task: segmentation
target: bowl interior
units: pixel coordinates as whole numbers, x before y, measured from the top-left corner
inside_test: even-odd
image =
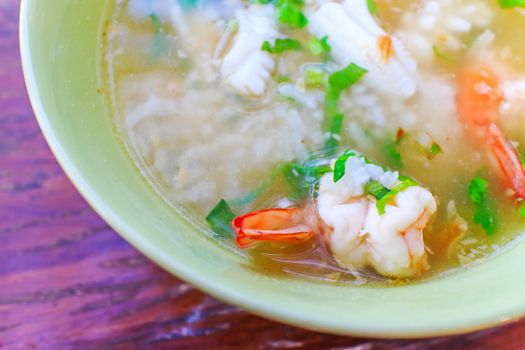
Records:
[[[105,87],[100,80],[101,42],[110,0],[69,0],[57,1],[23,0],[21,14],[21,46],[24,70],[28,89],[40,125],[57,158],[79,190],[104,219],[128,241],[167,270],[219,298],[269,318],[299,326],[333,333],[389,337],[413,337],[464,332],[511,320],[525,313],[525,244],[518,244],[484,263],[448,277],[408,286],[392,288],[355,287],[331,285],[305,280],[278,278],[254,272],[240,255],[220,247],[210,238],[199,232],[161,199],[139,174],[116,138],[103,95],[98,90]]]

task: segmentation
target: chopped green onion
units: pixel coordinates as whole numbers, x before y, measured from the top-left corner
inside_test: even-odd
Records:
[[[523,218],[525,218],[525,201],[521,203],[518,208],[518,215]]]
[[[308,42],[308,47],[311,53],[315,56],[320,56],[324,54],[328,53],[331,51],[331,47],[328,43],[328,36],[325,36],[320,39],[319,39],[315,37],[311,37]]]
[[[492,235],[496,233],[499,228],[499,216],[495,207],[487,200],[488,188],[488,181],[480,176],[476,176],[471,181],[469,185],[469,197],[474,205],[474,223],[481,225],[488,235]]]
[[[347,150],[340,156],[339,156],[335,163],[334,167],[334,171],[333,178],[334,183],[338,182],[345,174],[346,169],[346,161],[351,157],[356,155],[353,151]]]
[[[287,38],[283,39],[277,38],[273,46],[267,41],[264,41],[263,46],[262,44],[261,50],[269,52],[271,54],[276,54],[281,53],[285,51],[298,51],[302,50],[302,46],[300,42],[294,39]]]
[[[402,169],[404,166],[401,155],[397,148],[398,144],[400,143],[396,140],[392,140],[386,144],[384,148],[388,163],[393,167],[396,169]]]
[[[286,24],[293,28],[303,28],[307,25],[308,21],[306,17],[301,10],[301,6],[303,5],[302,1],[283,0],[276,3],[277,11],[277,17],[279,22]]]
[[[379,214],[382,215],[385,213],[385,208],[388,202],[394,197],[401,192],[410,187],[414,186],[418,186],[417,182],[410,178],[406,177],[400,177],[401,182],[393,188],[390,191],[377,201],[376,206]]]
[[[375,0],[367,0],[367,6],[370,14],[374,16],[377,15],[377,8]]]
[[[324,86],[325,82],[326,74],[323,70],[312,68],[307,68],[305,71],[305,82],[306,86]]]
[[[358,82],[367,71],[366,69],[362,68],[352,62],[350,65],[343,69],[335,72],[330,75],[328,79],[330,88],[332,92],[338,96],[342,92],[353,85]]]
[[[230,206],[225,199],[221,199],[218,203],[210,212],[207,216],[206,220],[217,236],[222,237],[226,237],[234,235],[231,225],[231,221],[237,216],[233,212]]]
[[[442,150],[440,146],[435,142],[434,141],[430,147],[430,154],[433,156],[435,156],[442,152]]]
[[[291,196],[296,199],[302,199],[308,195],[309,191],[319,180],[323,175],[331,171],[330,165],[308,166],[304,166],[293,163],[288,163],[283,166],[282,173],[290,188]]]
[[[364,188],[366,193],[371,195],[377,199],[375,200],[379,200],[382,198],[390,192],[390,189],[389,189],[376,180],[371,180],[366,184]]]
[[[505,9],[509,8],[518,7],[525,7],[525,0],[499,0],[500,7]]]
[[[333,150],[340,145],[340,135],[342,130],[344,118],[344,113],[338,113],[332,116],[331,124],[329,130],[329,134],[327,140],[325,141],[324,148],[329,151]]]
[[[258,186],[243,197],[232,200],[231,203],[235,206],[241,206],[253,203],[256,199],[273,185],[277,178],[283,176],[289,186],[290,193],[290,197],[300,200],[307,196],[310,189],[320,178],[323,175],[331,171],[330,165],[309,166],[305,166],[292,162],[285,162],[272,171],[271,175]]]
[[[292,82],[292,80],[290,76],[284,75],[279,74],[276,79],[277,83],[287,83]]]
[[[341,93],[346,89],[358,82],[367,71],[353,63],[341,70],[333,73],[328,77],[328,86],[325,98],[325,116],[323,126],[328,133],[328,137],[325,143],[325,148],[330,151],[335,149],[339,144],[339,139],[342,128],[342,123],[344,116],[338,109],[338,103]]]

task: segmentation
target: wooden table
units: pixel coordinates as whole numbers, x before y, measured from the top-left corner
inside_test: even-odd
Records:
[[[34,118],[24,87],[18,51],[18,18],[19,0],[0,0],[0,349],[98,349],[348,349],[360,350],[383,349],[525,349],[525,321],[464,336],[408,341],[362,339],[325,335],[271,322],[214,299],[166,273],[142,256],[106,225],[80,196],[59,167],[44,140]]]

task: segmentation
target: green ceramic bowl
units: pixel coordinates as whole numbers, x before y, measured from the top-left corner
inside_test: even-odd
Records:
[[[101,216],[130,243],[168,271],[216,297],[266,317],[293,325],[337,334],[385,337],[417,337],[461,333],[507,322],[523,315],[525,308],[525,244],[518,244],[486,262],[470,269],[440,279],[403,287],[383,288],[338,286],[303,280],[277,278],[251,271],[241,256],[220,247],[210,238],[200,233],[161,199],[147,184],[136,170],[115,136],[103,96],[96,91],[104,85],[100,82],[101,36],[110,0],[23,0],[21,12],[21,50],[26,83],[36,115],[45,136],[58,160],[78,189]]]

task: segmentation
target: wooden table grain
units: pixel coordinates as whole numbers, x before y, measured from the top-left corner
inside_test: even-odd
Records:
[[[0,0],[0,349],[48,349],[52,350],[115,349],[343,349],[351,350],[392,349],[525,349],[525,321],[464,336],[417,340],[375,340],[326,335],[268,321],[216,300],[166,273],[145,258],[108,227],[83,200],[61,170],[46,144],[36,123],[24,87],[18,50],[18,20],[19,0]]]

